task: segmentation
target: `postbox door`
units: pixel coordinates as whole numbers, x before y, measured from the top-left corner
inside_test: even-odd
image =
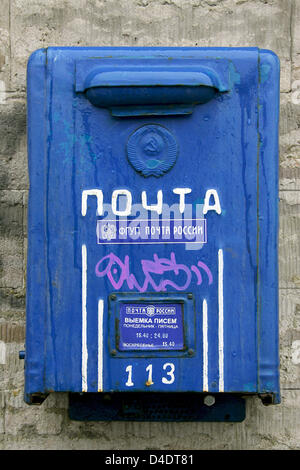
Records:
[[[97,391],[167,391],[260,392],[259,284],[260,260],[260,188],[265,182],[260,179],[261,139],[259,123],[261,84],[258,50],[160,49],[112,49],[106,50],[48,49],[47,64],[39,67],[45,93],[43,143],[39,153],[31,157],[33,172],[41,171],[44,194],[38,210],[31,202],[31,211],[43,211],[43,257],[45,297],[45,317],[40,333],[41,343],[45,344],[45,357],[39,360],[43,390]],[[185,69],[211,70],[210,78],[214,92],[212,96],[195,97],[196,104],[186,97],[172,97],[168,65],[173,59],[179,74]],[[165,93],[155,97],[155,107],[150,103],[154,87],[147,74],[134,83],[135,70],[143,70],[143,62],[145,70],[154,70],[156,79],[163,73]],[[117,80],[129,69],[123,83],[95,79],[103,64]],[[85,83],[82,61],[86,61],[87,79],[94,94],[91,99],[84,87],[76,90],[79,78]],[[271,383],[276,383],[276,354],[270,361]],[[194,78],[184,75],[188,87]],[[32,177],[32,194],[38,178]],[[274,155],[264,154],[265,160],[274,159]],[[217,88],[214,77],[219,77],[221,85]],[[127,101],[132,88],[133,104]],[[134,69],[131,62],[139,61],[138,69]],[[142,101],[149,91],[149,102]]]

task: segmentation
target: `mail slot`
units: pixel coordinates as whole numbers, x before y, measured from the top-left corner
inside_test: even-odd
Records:
[[[252,48],[100,48],[46,48],[33,53],[28,62],[28,149],[30,184],[28,226],[27,301],[25,368],[25,402],[39,405],[49,393],[69,392],[69,414],[73,420],[113,420],[241,421],[245,416],[245,396],[258,395],[266,405],[280,403],[278,350],[277,249],[279,62],[274,52]]]

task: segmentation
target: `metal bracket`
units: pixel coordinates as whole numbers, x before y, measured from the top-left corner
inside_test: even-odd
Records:
[[[163,393],[147,392],[149,393],[133,392],[122,393],[86,393],[85,394],[73,393],[69,393],[69,416],[71,420],[86,421],[123,421],[194,422],[200,421],[209,422],[242,422],[245,418],[245,400],[240,395],[221,393],[223,394],[184,393]]]

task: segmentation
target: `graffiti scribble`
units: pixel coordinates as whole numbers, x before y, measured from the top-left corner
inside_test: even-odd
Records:
[[[143,285],[139,284],[134,274],[130,273],[130,263],[129,256],[126,255],[123,263],[119,257],[112,253],[103,257],[96,265],[95,270],[96,276],[101,278],[107,276],[112,286],[117,290],[121,289],[126,280],[129,290],[135,289],[140,292],[146,292],[150,286],[157,292],[166,291],[168,285],[179,291],[182,291],[188,288],[192,280],[192,272],[196,275],[197,285],[202,284],[202,276],[200,268],[206,273],[208,279],[208,283],[212,285],[213,279],[211,271],[205,263],[198,261],[196,265],[189,267],[184,264],[178,264],[174,253],[172,252],[169,258],[159,258],[157,254],[153,254],[153,260],[142,259],[141,264],[142,270],[145,277]],[[183,273],[185,274],[185,282],[180,285],[169,279],[161,279],[158,285],[151,276],[154,274],[163,275],[166,273],[172,273],[176,275]],[[105,265],[106,260],[107,264]]]

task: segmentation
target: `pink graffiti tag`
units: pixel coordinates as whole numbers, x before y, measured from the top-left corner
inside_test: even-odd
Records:
[[[165,291],[168,285],[179,291],[182,291],[188,288],[192,280],[192,273],[195,273],[197,280],[197,285],[202,284],[202,276],[200,270],[201,269],[205,272],[208,278],[208,283],[212,285],[213,279],[211,271],[205,263],[198,261],[196,265],[192,265],[190,268],[184,264],[177,264],[175,254],[172,252],[169,259],[165,258],[159,258],[157,254],[153,254],[153,260],[141,259],[141,266],[145,277],[143,285],[139,284],[134,274],[130,273],[129,256],[126,255],[123,263],[119,257],[112,253],[103,257],[96,265],[95,270],[96,276],[101,278],[106,276],[115,290],[120,290],[126,280],[129,290],[135,289],[140,292],[145,292],[149,285],[157,292]],[[181,272],[185,272],[186,279],[184,284],[179,285],[169,279],[163,279],[157,285],[151,275],[154,274],[162,275],[169,272],[177,275]],[[117,266],[121,270],[117,281],[114,276],[118,271]],[[102,271],[101,268],[104,264],[106,260],[108,262]]]

